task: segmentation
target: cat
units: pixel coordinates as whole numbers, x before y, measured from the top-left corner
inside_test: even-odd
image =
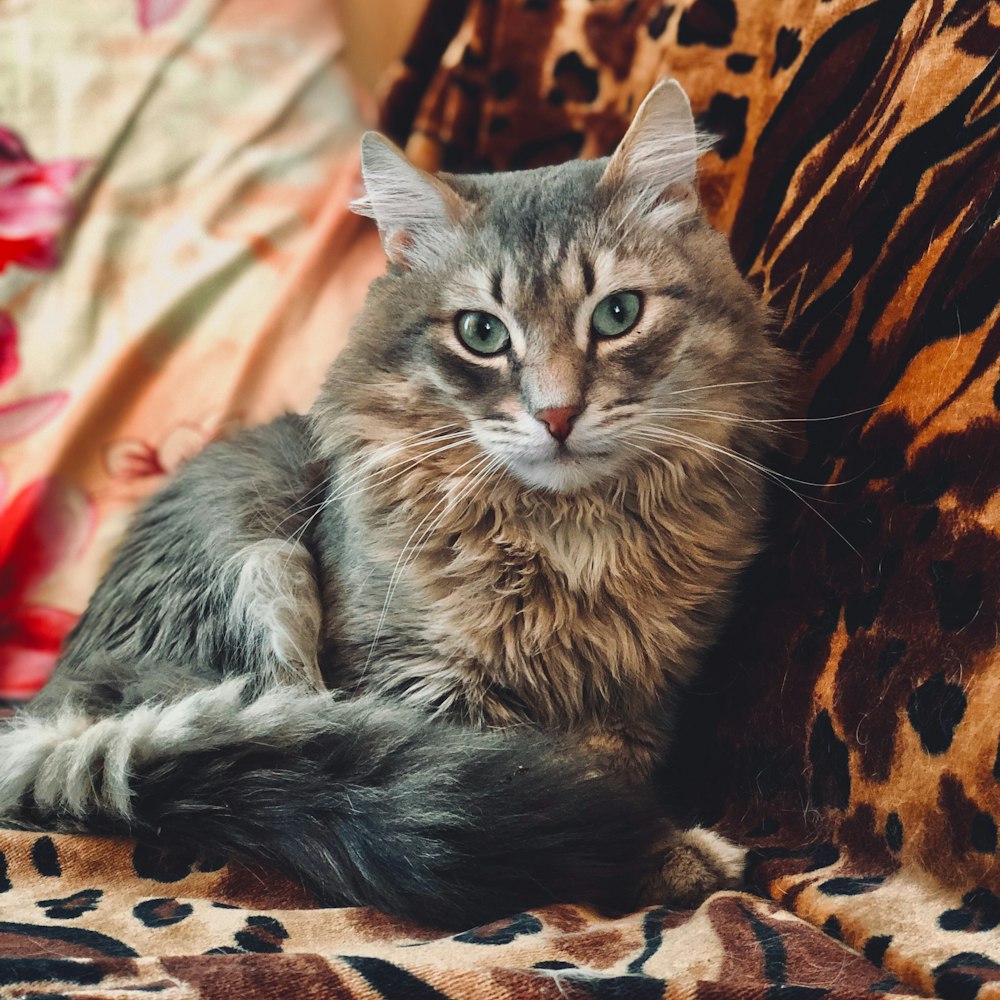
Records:
[[[361,140],[365,197],[352,207],[376,221],[388,261],[312,409],[207,447],[139,513],[40,695],[1,735],[0,816],[22,827],[127,833],[216,849],[236,858],[267,862],[303,881],[323,903],[368,905],[427,922],[468,925],[543,902],[585,900],[622,909],[645,901],[692,905],[715,889],[739,884],[744,852],[710,830],[679,828],[661,816],[650,782],[658,766],[684,767],[681,746],[668,753],[676,702],[726,618],[740,572],[760,549],[768,433],[780,411],[787,363],[766,332],[766,312],[706,219],[696,191],[696,162],[703,149],[684,90],[668,79],[651,90],[612,157],[514,173],[434,176],[416,168],[387,140],[371,132]]]

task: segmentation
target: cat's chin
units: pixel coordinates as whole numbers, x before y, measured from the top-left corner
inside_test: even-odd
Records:
[[[613,464],[606,458],[601,459],[585,456],[574,456],[540,461],[531,461],[523,459],[514,460],[508,464],[509,471],[526,486],[551,492],[569,494],[584,491],[614,472]]]

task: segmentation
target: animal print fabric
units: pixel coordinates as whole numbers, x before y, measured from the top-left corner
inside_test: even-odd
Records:
[[[734,256],[773,309],[780,341],[799,358],[801,394],[795,418],[775,434],[788,457],[774,462],[773,549],[750,573],[739,613],[687,712],[682,757],[666,780],[673,795],[754,848],[753,881],[763,893],[924,992],[969,997],[1000,991],[1000,868],[996,859],[1000,810],[998,575],[1000,567],[1000,465],[995,456],[1000,403],[997,215],[1000,7],[967,2],[777,2],[471,3],[445,44],[425,24],[420,43],[439,46],[440,63],[431,74],[420,50],[406,57],[384,103],[384,121],[420,163],[447,168],[531,167],[567,156],[607,154],[644,91],[665,71],[685,84],[703,127],[720,137],[703,164],[701,190],[714,222],[730,235]]]
[[[817,934],[804,920],[767,900],[740,893],[719,893],[692,914],[657,908],[615,919],[570,904],[512,916],[487,926],[444,933],[397,921],[369,909],[312,909],[301,889],[271,874],[184,855],[157,853],[118,840],[7,832],[0,835],[0,947],[0,989],[5,997],[89,1000],[155,996],[164,998],[379,997],[404,998],[546,998],[761,997],[779,995],[838,998],[916,995],[838,941]]]
[[[448,168],[523,167],[610,151],[642,95],[664,70],[680,78],[719,145],[703,162],[702,190],[715,223],[730,234],[737,260],[772,305],[781,341],[801,359],[799,422],[775,427],[788,458],[775,460],[774,546],[749,576],[736,622],[689,702],[679,757],[665,780],[674,799],[751,847],[747,892],[718,894],[692,913],[654,909],[617,918],[565,905],[450,934],[401,924],[370,911],[314,909],[297,888],[268,873],[91,838],[0,832],[0,991],[16,997],[269,996],[841,998],[936,995],[952,1000],[1000,997],[1000,759],[998,621],[998,406],[997,206],[1000,12],[981,2],[686,0],[679,4],[569,0],[434,0],[383,101],[384,122],[423,166]]]

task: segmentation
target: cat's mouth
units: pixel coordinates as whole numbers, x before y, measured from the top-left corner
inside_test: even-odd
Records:
[[[570,463],[603,460],[610,459],[614,453],[610,450],[590,450],[582,451],[570,448],[565,444],[560,444],[555,453],[549,461],[565,464]]]
[[[548,454],[522,453],[508,463],[511,472],[527,485],[557,492],[572,492],[589,486],[613,471],[615,452],[607,449],[584,450],[562,441]]]

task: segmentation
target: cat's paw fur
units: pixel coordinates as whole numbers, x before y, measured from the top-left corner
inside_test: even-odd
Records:
[[[687,830],[673,830],[661,842],[656,853],[656,866],[644,885],[642,893],[642,905],[666,904],[684,908],[697,906],[714,892],[739,887],[743,881],[747,850],[711,830],[695,827]]]
[[[247,649],[256,650],[260,658],[256,669],[264,679],[277,683],[303,684],[319,692],[325,685],[317,662],[323,613],[314,558],[303,544],[284,539],[270,538],[257,541],[240,550],[229,564],[237,573],[230,611],[231,621],[235,623],[236,637]]]

